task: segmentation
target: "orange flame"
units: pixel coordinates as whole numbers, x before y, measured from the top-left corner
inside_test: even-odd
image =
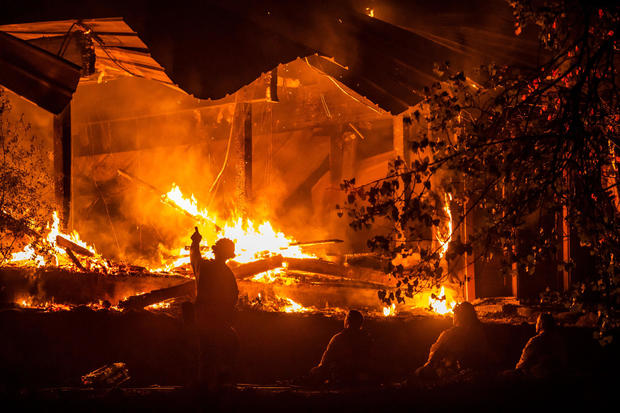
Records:
[[[392,306],[384,306],[383,309],[383,314],[385,317],[392,316],[396,315],[396,306],[393,302],[391,305]]]
[[[48,263],[44,256],[37,254],[34,249],[33,244],[26,245],[22,251],[13,253],[9,263],[25,266],[32,266],[41,267],[48,264],[58,266],[74,266],[73,262],[67,257],[65,249],[57,245],[57,236],[63,237],[93,253],[94,257],[87,258],[84,262],[95,263],[107,268],[107,264],[103,258],[96,252],[95,248],[81,240],[79,234],[75,231],[69,234],[62,233],[60,230],[60,221],[57,212],[53,211],[52,222],[46,226],[47,236],[41,241],[46,244],[53,253],[52,258],[54,262]]]
[[[452,195],[447,192],[444,196],[444,210],[448,218],[448,221],[446,225],[446,229],[444,234],[441,234],[441,232],[438,228],[436,236],[437,241],[441,244],[440,257],[443,258],[448,250],[449,244],[451,240],[453,229],[453,220],[449,202],[452,200]]]
[[[259,224],[249,219],[235,218],[230,221],[219,225],[219,231],[214,226],[200,229],[208,243],[215,242],[217,238],[224,237],[231,239],[235,243],[236,263],[247,263],[268,256],[278,254],[290,258],[314,258],[315,256],[303,252],[299,246],[291,246],[296,240],[275,229],[269,221],[265,221]],[[219,221],[216,215],[211,213],[205,209],[199,207],[198,202],[193,194],[187,198],[177,185],[173,183],[171,190],[163,196],[189,215],[199,218],[204,221],[214,224]],[[155,271],[169,271],[174,268],[190,263],[189,253],[183,248],[176,249],[178,258]],[[256,276],[254,281],[267,282],[278,278],[279,272],[270,272],[270,274],[263,273]],[[209,259],[213,256],[210,251],[205,254]]]

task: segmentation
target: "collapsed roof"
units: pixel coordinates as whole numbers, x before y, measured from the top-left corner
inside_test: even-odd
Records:
[[[92,80],[94,74],[123,74],[148,78],[179,88],[200,99],[219,99],[240,89],[279,64],[291,61],[298,57],[307,58],[307,62],[393,114],[401,113],[421,99],[416,90],[437,80],[433,66],[438,62],[456,62],[455,69],[462,69],[473,54],[481,51],[452,37],[444,21],[434,33],[430,23],[406,29],[369,16],[354,9],[346,2],[318,2],[306,0],[291,2],[272,0],[255,1],[239,0],[232,2],[214,0],[197,3],[185,2],[172,5],[162,2],[137,1],[129,3],[113,0],[104,3],[71,0],[62,3],[46,2],[29,7],[26,2],[12,4],[0,19],[0,30],[41,47],[54,41],[63,45],[74,30],[83,33],[92,44],[95,59],[94,70],[85,72],[85,56],[80,57],[83,77]],[[502,40],[504,35],[497,35],[494,49],[509,47]],[[434,16],[428,14],[428,20],[432,23]],[[458,25],[452,24],[458,34]],[[487,40],[486,47],[493,51]]]

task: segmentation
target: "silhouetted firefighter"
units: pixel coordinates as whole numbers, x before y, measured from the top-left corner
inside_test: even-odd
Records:
[[[557,331],[555,321],[552,315],[547,313],[541,313],[538,317],[536,325],[536,335],[529,340],[522,351],[520,359],[516,366],[516,371],[535,378],[543,378],[556,377],[566,372],[567,366],[567,353],[564,341]]]
[[[472,304],[468,302],[464,302],[454,307],[453,327],[443,332],[431,347],[428,360],[424,365],[416,370],[416,375],[421,378],[427,379],[440,378],[468,371],[477,371],[484,370],[488,365],[489,354],[486,336]]]
[[[344,322],[344,329],[332,337],[318,365],[311,370],[311,377],[319,381],[329,380],[336,383],[353,383],[363,381],[368,381],[373,374],[372,340],[369,334],[362,329],[363,317],[359,311],[349,310]]]
[[[227,260],[235,257],[235,245],[230,239],[224,238],[218,240],[212,247],[215,258],[211,260],[203,259],[200,254],[200,242],[202,237],[196,228],[192,238],[190,253],[191,265],[197,280],[197,290],[195,306],[195,312],[200,338],[200,345],[199,378],[201,385],[210,390],[214,390],[221,385],[232,381],[233,369],[239,345],[236,332],[232,326],[238,295],[238,287],[233,273],[226,264]]]

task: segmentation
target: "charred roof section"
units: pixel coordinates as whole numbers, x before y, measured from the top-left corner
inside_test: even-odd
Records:
[[[104,3],[70,0],[65,2],[39,2],[28,10],[23,3],[13,8],[9,7],[0,18],[0,24],[10,24],[56,20],[75,21],[97,17],[91,23],[98,59],[121,71],[175,85],[200,99],[219,99],[236,91],[279,64],[305,57],[310,64],[394,114],[400,113],[420,100],[416,90],[436,80],[433,64],[450,61],[458,71],[463,69],[473,49],[432,31],[433,15],[427,15],[427,25],[416,30],[403,28],[355,11],[348,2],[293,1],[266,0],[260,1],[238,0],[233,2],[220,0],[175,3],[139,1],[128,2],[111,0]],[[127,27],[117,30],[98,26],[113,23],[109,16],[122,16]],[[445,9],[452,7],[451,2],[447,2]]]

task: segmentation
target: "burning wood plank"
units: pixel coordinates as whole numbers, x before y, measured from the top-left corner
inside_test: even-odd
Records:
[[[243,279],[248,278],[257,274],[281,267],[283,266],[283,257],[280,255],[267,258],[239,265],[239,266],[232,268],[233,272],[238,279]]]
[[[324,260],[320,259],[306,258],[286,258],[285,261],[288,265],[288,268],[293,271],[300,271],[313,273],[326,274],[344,277],[349,277],[351,272],[347,267]]]
[[[282,247],[281,249],[285,249],[290,247],[297,246],[303,247],[304,246],[311,246],[329,244],[340,243],[344,242],[343,240],[339,239],[326,239],[324,240],[318,240],[303,242],[295,242],[290,244],[286,247]]]
[[[195,294],[196,285],[194,280],[192,280],[181,284],[166,288],[155,290],[148,293],[130,297],[120,302],[119,303],[119,307],[124,308],[135,308],[134,309],[147,307],[147,306],[158,303],[165,300],[185,296],[193,297]]]
[[[65,248],[65,251],[71,260],[76,266],[79,270],[86,272],[86,270],[84,267],[78,259],[74,254],[70,248]]]
[[[120,302],[119,306],[123,308],[142,308],[168,299],[181,297],[186,295],[192,297],[195,295],[195,291],[196,285],[194,279],[187,282],[166,288],[155,290],[148,293],[130,297]],[[283,256],[276,256],[239,265],[232,270],[236,277],[240,279],[244,279],[269,270],[281,267],[283,263]]]
[[[57,234],[56,239],[56,244],[60,247],[64,248],[65,250],[70,249],[73,253],[89,257],[94,257],[95,255],[93,252]]]

